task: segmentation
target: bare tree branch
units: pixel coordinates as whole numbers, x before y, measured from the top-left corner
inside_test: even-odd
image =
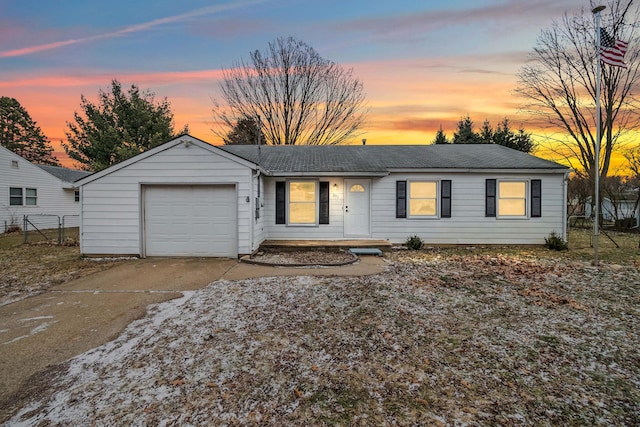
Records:
[[[624,136],[630,131],[640,129],[640,101],[633,95],[640,81],[640,39],[637,29],[639,14],[638,7],[632,7],[632,0],[609,0],[602,24],[615,38],[629,42],[629,48],[625,57],[628,69],[603,65],[601,93],[602,111],[602,141],[596,141],[596,71],[595,20],[591,10],[595,5],[592,0],[591,8],[573,16],[565,15],[561,21],[542,31],[528,63],[521,69],[516,93],[526,99],[523,109],[538,116],[554,131],[561,131],[564,136],[560,141],[562,151],[566,157],[576,157],[578,164],[578,172],[587,176],[593,184],[596,169],[604,179],[609,172],[611,155],[618,147],[625,143]],[[601,148],[600,164],[595,167],[595,149],[597,143]]]
[[[322,58],[312,47],[291,37],[277,39],[270,43],[266,52],[253,51],[248,62],[242,60],[224,72],[224,78],[220,85],[221,94],[226,106],[214,101],[213,114],[219,126],[213,132],[225,138],[241,118],[255,118],[260,120],[267,144],[276,145],[306,144],[311,145],[330,145],[343,143],[359,135],[358,131],[364,123],[366,113],[365,100],[362,82],[354,77],[351,70],[345,70],[337,64]]]

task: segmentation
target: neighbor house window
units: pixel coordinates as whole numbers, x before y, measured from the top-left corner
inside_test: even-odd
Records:
[[[19,167],[18,161],[14,160],[12,160],[11,163],[11,167],[15,169],[18,169]]]
[[[12,206],[37,206],[37,189],[31,188],[10,187],[9,196],[10,196],[9,205]]]
[[[26,188],[25,201],[25,205],[30,206],[36,206],[37,204],[37,189],[31,188]]]
[[[503,217],[525,217],[527,214],[526,210],[527,190],[527,181],[500,181],[498,184],[498,216]]]
[[[10,206],[22,206],[23,204],[23,190],[24,189],[20,188],[11,187],[10,190]]]
[[[437,216],[437,202],[438,198],[436,181],[412,181],[408,183],[409,185],[409,217],[416,217]]]
[[[314,225],[317,223],[318,183],[315,181],[289,181],[289,224],[296,225]]]
[[[80,191],[79,189],[75,189],[74,192],[74,200],[75,202],[79,202],[80,200]]]

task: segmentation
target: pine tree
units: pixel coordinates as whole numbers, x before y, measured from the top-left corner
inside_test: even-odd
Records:
[[[452,142],[455,144],[474,144],[479,143],[480,138],[478,134],[474,132],[473,127],[473,122],[468,115],[466,117],[461,119],[458,123],[457,128],[457,132],[454,132],[454,134]]]
[[[16,99],[7,97],[0,97],[0,145],[14,152],[29,161],[36,164],[59,165],[58,161],[53,155],[53,149],[49,141],[43,133],[41,129]]]
[[[85,170],[99,171],[168,141],[174,137],[188,132],[187,126],[178,133],[174,133],[173,120],[173,113],[166,98],[159,102],[155,102],[155,95],[148,91],[141,92],[137,85],[132,85],[128,91],[124,92],[121,85],[117,80],[112,80],[110,92],[99,91],[99,104],[95,105],[81,95],[81,109],[84,115],[74,112],[75,123],[67,122],[68,130],[66,131],[67,143],[62,144],[70,158],[80,163]]]
[[[433,139],[433,144],[448,144],[450,143],[446,136],[446,135],[443,131],[442,127],[441,125],[439,129],[437,132],[434,141]]]

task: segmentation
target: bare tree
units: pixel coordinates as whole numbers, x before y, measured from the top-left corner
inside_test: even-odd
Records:
[[[362,82],[354,77],[351,69],[346,70],[337,64],[323,58],[309,45],[291,37],[280,38],[270,43],[266,52],[253,51],[248,62],[242,60],[230,69],[224,71],[224,78],[220,85],[222,97],[227,105],[214,101],[213,113],[221,129],[214,129],[215,133],[224,138],[241,117],[259,117],[267,144],[280,145],[306,144],[313,145],[329,145],[343,143],[356,136],[365,119],[366,109]]]
[[[617,39],[629,42],[629,48],[625,57],[626,69],[603,64],[601,93],[602,111],[602,141],[596,141],[596,73],[595,18],[591,11],[596,4],[591,0],[591,8],[573,16],[565,15],[561,21],[542,31],[527,64],[521,69],[516,93],[526,99],[524,109],[540,116],[549,127],[562,135],[558,152],[562,153],[575,169],[586,174],[593,186],[595,179],[594,171],[598,169],[602,178],[606,177],[609,171],[611,155],[619,144],[623,143],[623,136],[626,132],[640,128],[640,103],[633,93],[640,81],[640,42],[636,25],[640,16],[636,7],[632,7],[632,0],[609,0],[603,16],[602,27]],[[600,165],[595,166],[595,145],[600,143]]]

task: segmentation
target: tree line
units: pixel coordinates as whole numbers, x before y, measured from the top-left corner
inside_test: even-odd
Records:
[[[488,120],[484,121],[482,126],[477,132],[474,127],[474,123],[470,117],[466,116],[459,121],[456,129],[450,141],[447,137],[441,126],[438,130],[432,144],[497,144],[528,153],[532,151],[535,146],[530,133],[527,133],[522,126],[516,132],[511,128],[511,124],[508,118],[504,118],[494,129]]]

